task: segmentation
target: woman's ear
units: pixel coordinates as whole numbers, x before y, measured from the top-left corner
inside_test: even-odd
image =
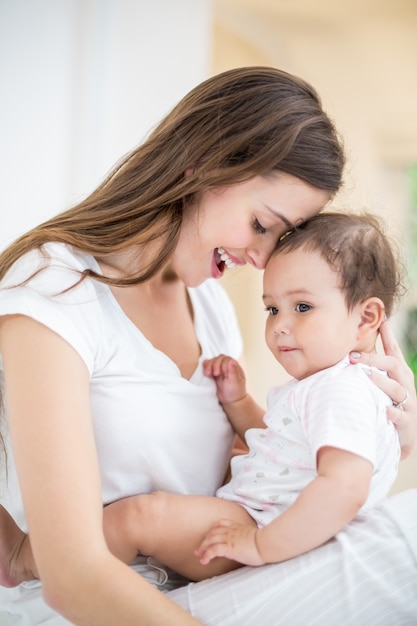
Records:
[[[378,331],[380,326],[386,318],[385,313],[385,306],[381,299],[376,297],[370,297],[361,303],[360,308],[361,308],[360,312],[361,320],[358,329],[359,337],[363,338],[370,334]]]

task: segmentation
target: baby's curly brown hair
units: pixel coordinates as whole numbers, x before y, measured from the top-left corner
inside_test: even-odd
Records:
[[[278,242],[273,255],[289,252],[301,248],[309,252],[320,254],[339,276],[339,285],[344,294],[348,310],[371,296],[380,298],[384,304],[387,317],[391,315],[395,304],[405,291],[402,275],[403,268],[398,255],[386,234],[381,221],[376,215],[366,212],[362,213],[334,212],[329,211],[318,214],[286,234]]]

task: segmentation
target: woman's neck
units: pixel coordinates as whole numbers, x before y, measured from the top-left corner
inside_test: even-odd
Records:
[[[100,267],[102,274],[109,278],[122,279],[137,275],[147,266],[146,257],[151,258],[150,252],[147,248],[146,256],[142,250],[140,252],[136,249],[130,249],[122,252],[101,256],[96,256],[95,258]],[[156,272],[154,276],[143,284],[146,284],[163,287],[165,284],[174,282],[179,279],[168,262],[160,271]]]

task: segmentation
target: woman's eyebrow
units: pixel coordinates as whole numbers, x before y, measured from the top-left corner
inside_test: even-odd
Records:
[[[294,226],[284,215],[268,206],[266,206],[267,210],[275,216],[279,218],[289,230],[295,229],[294,228]]]

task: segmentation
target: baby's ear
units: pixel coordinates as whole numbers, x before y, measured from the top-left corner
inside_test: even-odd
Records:
[[[376,297],[370,297],[361,303],[361,320],[359,326],[359,334],[363,337],[372,332],[377,332],[380,326],[386,318],[385,313],[385,306],[381,299]]]

